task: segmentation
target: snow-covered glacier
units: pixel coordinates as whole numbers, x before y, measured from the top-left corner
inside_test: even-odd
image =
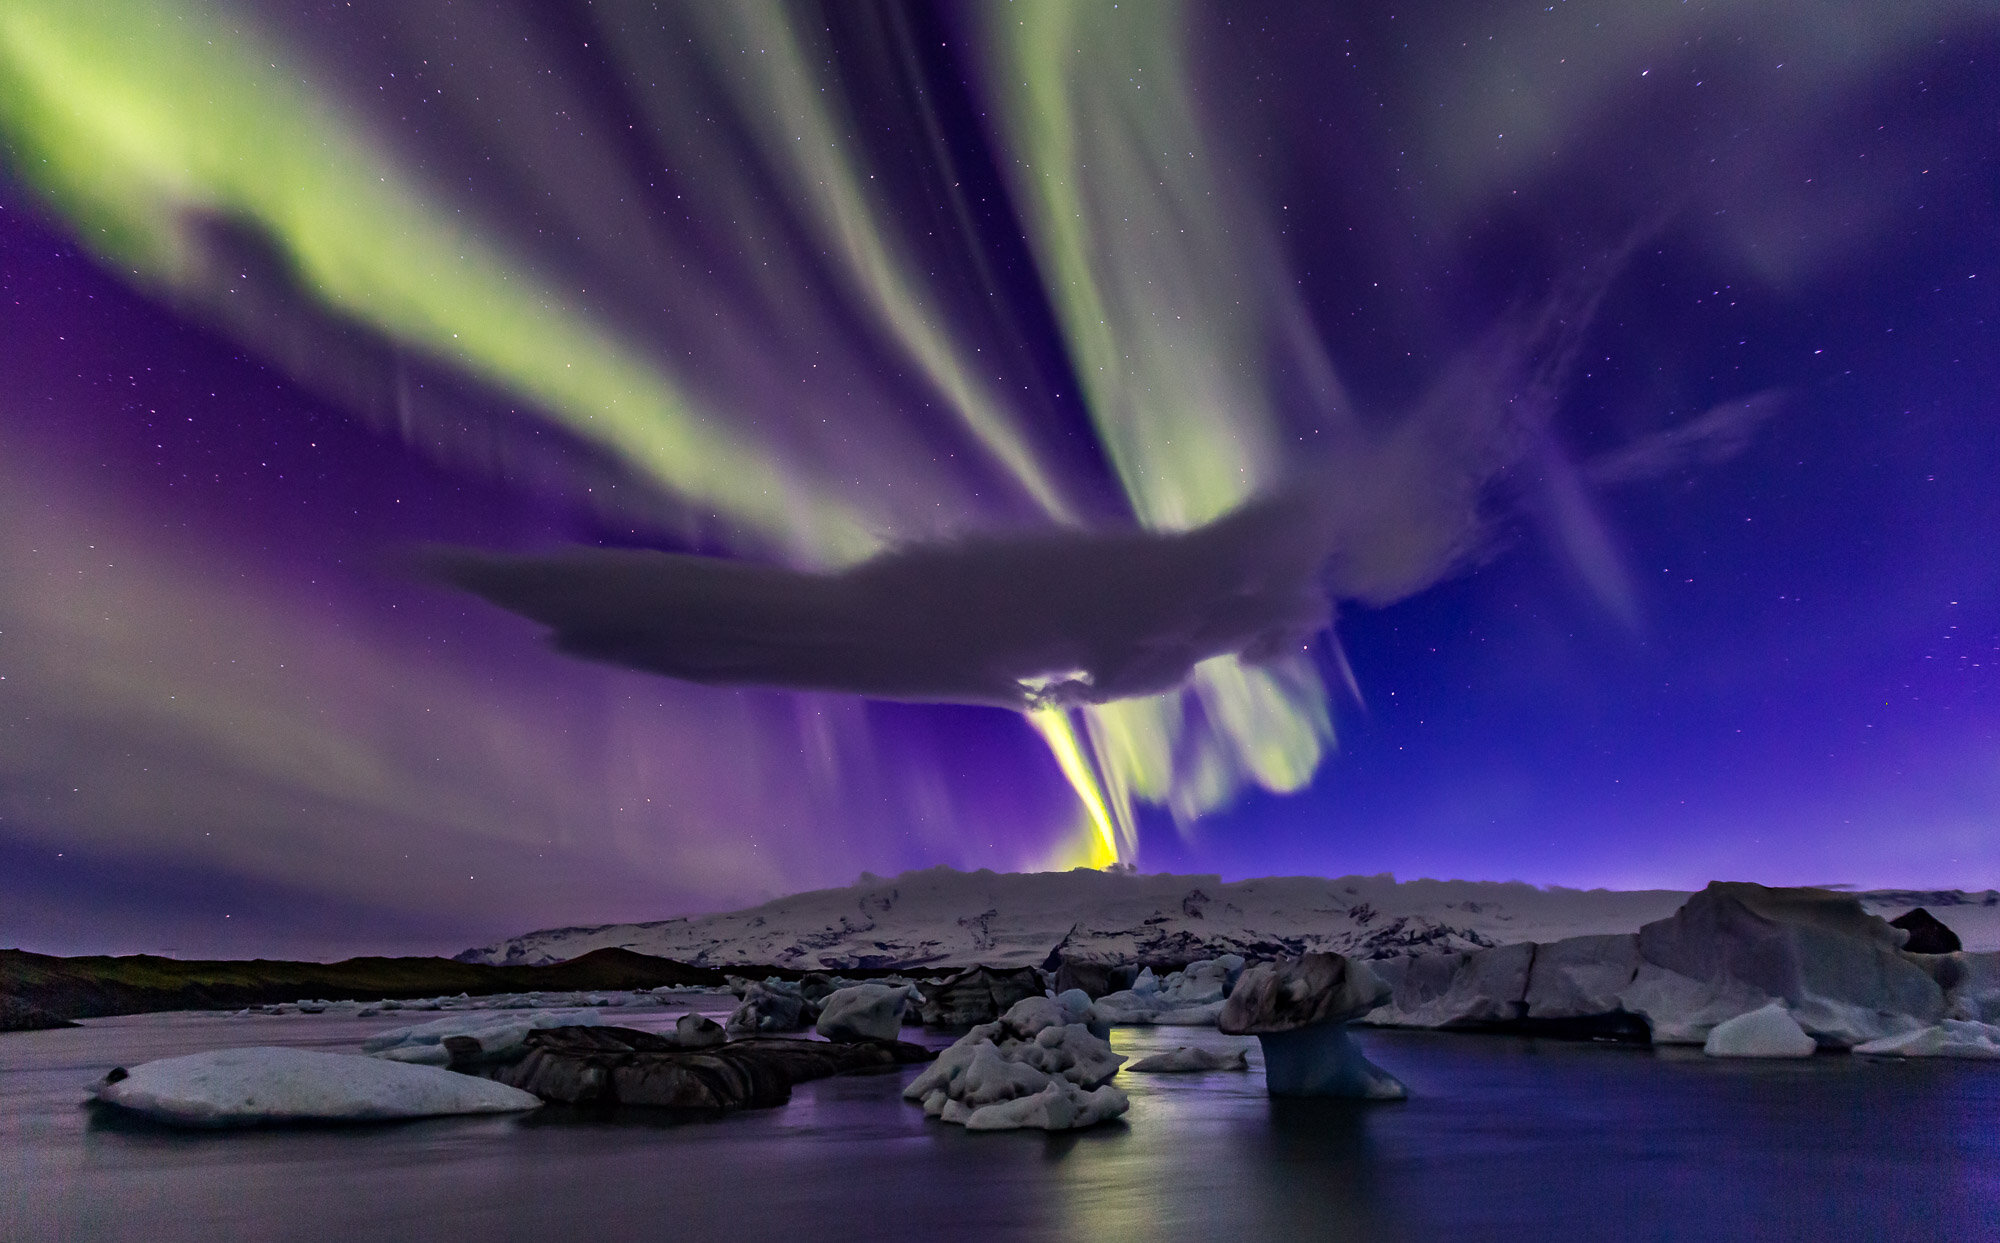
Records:
[[[866,874],[853,886],[800,893],[740,911],[652,922],[549,929],[510,938],[459,954],[461,961],[534,965],[562,961],[608,946],[714,967],[773,965],[809,969],[986,965],[1039,967],[1059,945],[1067,956],[1113,962],[1177,964],[1234,952],[1256,960],[1327,950],[1365,959],[1629,932],[1675,912],[1691,894],[1680,890],[1583,890],[1505,882],[1424,879],[1398,882],[1393,876],[1283,877],[1224,882],[1217,876],[1079,870],[1049,873],[964,872],[940,866],[887,879]],[[1869,913],[1893,917],[1921,905],[1948,922],[1970,950],[2000,949],[2000,892],[1884,890],[1854,894]]]

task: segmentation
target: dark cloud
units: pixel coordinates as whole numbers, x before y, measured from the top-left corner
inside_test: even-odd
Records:
[[[1100,702],[1170,690],[1202,659],[1235,652],[1254,662],[1296,651],[1330,623],[1330,604],[1321,577],[1325,533],[1310,497],[1297,495],[1254,502],[1204,527],[1184,533],[1066,531],[977,536],[892,550],[844,571],[818,573],[722,559],[642,550],[571,550],[536,556],[432,548],[419,557],[426,573],[550,627],[552,644],[565,653],[699,683],[838,691],[894,700],[1032,707],[1039,703]]]

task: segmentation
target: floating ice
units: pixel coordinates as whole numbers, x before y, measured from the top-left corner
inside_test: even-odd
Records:
[[[1990,1060],[2000,1058],[2000,1025],[1969,1020],[1947,1019],[1939,1024],[1918,1031],[1865,1043],[1852,1050],[1858,1054],[1900,1057],[1934,1057]]]
[[[1077,1012],[1079,997],[1087,1016],[1089,999],[1067,993],[1060,997],[1031,997],[1016,1003],[996,1022],[975,1026],[905,1087],[905,1099],[923,1102],[926,1114],[978,1130],[1029,1127],[1055,1130],[1086,1126],[1123,1114],[1129,1105],[1123,1093],[1106,1085],[1126,1059],[1080,1021],[1062,1022]]]
[[[1216,1070],[1248,1070],[1247,1050],[1241,1049],[1225,1052],[1218,1052],[1196,1047],[1181,1046],[1171,1051],[1152,1055],[1134,1062],[1123,1069],[1137,1073],[1189,1073]]]
[[[200,1128],[275,1123],[378,1121],[443,1115],[518,1112],[539,1107],[540,1101],[531,1094],[488,1080],[432,1067],[404,1064],[379,1058],[284,1048],[256,1047],[211,1051],[149,1062],[126,1071],[114,1071],[92,1091],[96,1100],[170,1124]]]
[[[902,1026],[908,1001],[907,988],[880,984],[861,984],[834,991],[825,998],[816,1027],[821,1036],[837,1042],[888,1041],[897,1039]]]
[[[1800,1025],[1782,1003],[1773,1001],[1757,1009],[1717,1024],[1708,1035],[1702,1050],[1709,1056],[1751,1058],[1797,1058],[1810,1056],[1817,1050],[1817,1042]]]

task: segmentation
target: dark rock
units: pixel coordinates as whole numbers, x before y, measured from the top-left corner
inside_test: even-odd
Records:
[[[328,1000],[398,999],[470,994],[646,989],[674,985],[710,986],[722,982],[723,973],[617,948],[604,948],[563,963],[544,966],[493,966],[436,958],[358,958],[332,963],[262,960],[181,960],[147,955],[62,958],[0,948],[0,1030],[9,1030],[10,1000],[60,1019],[180,1010],[233,1009],[313,998]]]
[[[20,998],[0,995],[0,1032],[41,1030],[77,1026],[68,1020]]]
[[[1244,971],[1226,1001],[1217,1026],[1222,1032],[1235,1035],[1279,1033],[1358,1018],[1390,999],[1392,990],[1365,965],[1334,953],[1310,953],[1294,960],[1259,964]]]
[[[963,1028],[995,1021],[1018,1001],[1044,994],[1046,990],[1041,973],[1033,968],[1007,970],[973,966],[937,983],[918,985],[924,997],[921,1013],[924,1026],[936,1028]]]
[[[1922,907],[1918,907],[1890,921],[1890,926],[1909,932],[1909,938],[1902,947],[1905,952],[1919,954],[1951,954],[1963,950],[1962,942],[1953,930]]]
[[[1094,1000],[1129,986],[1129,979],[1122,983],[1116,981],[1122,969],[1112,963],[1079,959],[1063,959],[1056,968],[1054,989],[1058,994],[1074,989],[1080,990]]]
[[[773,1107],[787,1102],[793,1084],[832,1075],[884,1069],[931,1060],[931,1051],[897,1042],[846,1044],[779,1038],[751,1038],[705,1049],[686,1049],[672,1038],[638,1030],[606,1026],[551,1028],[531,1033],[521,1060],[482,1071],[489,1077],[557,1103],[718,1110]]]

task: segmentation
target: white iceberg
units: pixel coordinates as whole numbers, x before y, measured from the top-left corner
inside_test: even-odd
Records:
[[[1856,1045],[1852,1052],[1859,1054],[1900,1057],[1934,1057],[1991,1060],[2000,1059],[2000,1025],[1970,1020],[1947,1019],[1939,1024],[1913,1032]]]
[[[1799,1058],[1812,1056],[1818,1045],[1781,1002],[1773,1001],[1757,1009],[1719,1023],[1709,1033],[1703,1047],[1704,1054],[1713,1057],[1762,1058]]]
[[[1086,1091],[1062,1079],[1053,1079],[1039,1092],[976,1108],[964,1117],[963,1124],[968,1131],[977,1131],[1037,1128],[1048,1131],[1079,1129],[1117,1118],[1129,1110],[1129,1100],[1122,1091],[1109,1085]]]
[[[93,1099],[164,1122],[181,1126],[216,1127],[274,1123],[382,1121],[447,1115],[521,1112],[539,1107],[540,1100],[526,1092],[489,1080],[432,1067],[405,1064],[373,1057],[274,1047],[255,1047],[219,1050],[157,1060],[111,1074],[93,1090]]]
[[[1082,1008],[1088,1018],[1089,1002],[1079,991],[1056,997],[1031,997],[1015,1003],[999,1021],[975,1026],[920,1073],[904,1090],[905,1099],[922,1102],[927,1115],[968,1126],[978,1117],[980,1130],[1022,1127],[1062,1129],[1092,1125],[1123,1113],[1130,1106],[1122,1093],[1104,1086],[1126,1060],[1080,1021],[1063,1022]]]
[[[1229,990],[1244,971],[1245,961],[1240,955],[1226,954],[1216,958],[1189,963],[1184,969],[1158,978],[1149,967],[1141,970],[1130,989],[1115,991],[1097,999],[1094,1004],[1101,1019],[1109,1025],[1144,1025],[1215,1026]]]
[[[907,987],[865,983],[834,991],[824,999],[816,1027],[817,1032],[826,1039],[839,1042],[890,1041],[897,1039],[903,1025],[908,999]]]
[[[1241,1048],[1226,1052],[1219,1052],[1197,1047],[1182,1046],[1170,1051],[1152,1055],[1138,1060],[1123,1069],[1129,1072],[1142,1073],[1190,1073],[1217,1070],[1248,1070],[1247,1050]]]

